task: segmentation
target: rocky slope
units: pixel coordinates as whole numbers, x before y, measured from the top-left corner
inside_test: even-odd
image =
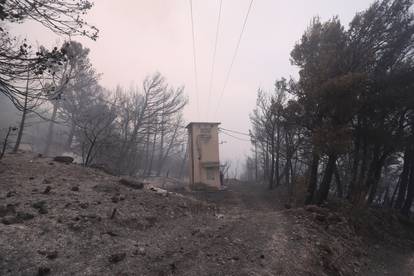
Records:
[[[316,207],[280,211],[275,208],[255,207],[253,202],[248,205],[238,204],[243,200],[234,200],[231,207],[201,200],[199,195],[189,192],[182,194],[170,193],[166,194],[122,185],[118,178],[93,169],[84,168],[77,165],[56,162],[50,159],[22,153],[14,155],[7,155],[0,163],[0,275],[355,275],[364,270],[368,262],[366,249],[349,224],[347,219],[337,213]]]

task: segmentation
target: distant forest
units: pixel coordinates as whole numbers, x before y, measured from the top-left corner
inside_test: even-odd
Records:
[[[281,78],[276,81],[274,92],[258,91],[257,106],[251,115],[253,152],[246,162],[244,177],[249,180],[264,180],[270,189],[285,185],[293,202],[301,194],[300,200],[310,204],[322,204],[330,197],[348,201],[357,206],[371,205],[396,208],[403,214],[408,215],[414,199],[414,23],[412,0],[385,0],[374,2],[368,9],[355,15],[347,28],[342,25],[338,16],[324,22],[315,17],[291,52],[291,64],[299,68],[299,80]]]

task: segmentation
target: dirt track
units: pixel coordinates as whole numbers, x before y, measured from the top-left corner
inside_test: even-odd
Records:
[[[325,215],[299,209],[282,211],[282,202],[273,201],[273,195],[255,186],[230,186],[230,190],[214,193],[197,192],[164,196],[145,190],[135,190],[120,185],[116,177],[109,176],[99,171],[53,162],[49,159],[19,154],[7,156],[0,164],[0,252],[0,275],[254,275],[353,275],[365,269],[366,254],[359,240],[343,218],[330,215],[320,220]]]
[[[228,189],[217,192],[193,192],[193,195],[200,200],[211,203],[228,212],[250,212],[250,218],[253,220],[262,220],[261,224],[274,223],[271,219],[267,219],[263,217],[263,213],[267,213],[275,211],[279,214],[290,213],[289,211],[284,211],[284,195],[285,191],[277,190],[269,191],[265,185],[261,184],[230,181],[227,185]],[[403,243],[407,242],[408,246],[402,246],[390,240],[379,240],[374,243],[371,242],[361,247],[364,256],[357,258],[357,267],[355,268],[355,274],[369,276],[379,276],[384,275],[407,276],[414,275],[414,243],[407,241],[402,241]],[[286,235],[291,237],[295,235],[295,231],[289,232],[288,229],[293,230],[289,227],[292,223],[292,217],[290,215],[278,217],[279,221],[274,224],[285,228]],[[292,269],[285,275],[296,275],[297,271]],[[345,254],[341,257],[347,258],[349,254]],[[280,273],[276,273],[268,275],[280,275]],[[302,221],[297,219],[296,223]],[[290,251],[289,247],[286,252]],[[342,259],[337,261],[344,261]]]

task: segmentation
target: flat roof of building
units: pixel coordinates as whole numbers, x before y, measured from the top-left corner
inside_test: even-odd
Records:
[[[209,124],[218,125],[222,123],[219,122],[191,122],[185,127],[188,128],[192,125],[199,124]]]

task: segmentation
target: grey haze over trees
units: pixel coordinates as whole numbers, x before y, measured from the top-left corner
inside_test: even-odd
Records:
[[[81,156],[83,165],[104,167],[107,171],[116,174],[124,174],[148,176],[159,176],[165,172],[178,176],[182,168],[182,163],[185,158],[185,131],[182,111],[187,102],[183,87],[175,88],[170,86],[160,72],[148,77],[142,82],[142,87],[126,89],[119,87],[114,91],[110,91],[99,85],[99,74],[95,71],[88,58],[89,50],[77,42],[71,41],[66,43],[67,62],[54,75],[59,76],[60,82],[54,85],[61,87],[58,97],[51,97],[48,101],[52,107],[44,144],[47,154],[52,153],[56,154],[66,151],[73,152]],[[55,127],[60,127],[60,134],[56,137]]]
[[[299,80],[277,81],[275,91],[271,93],[258,92],[257,108],[251,114],[252,128],[251,138],[256,142],[257,158],[255,165],[259,167],[260,175],[272,188],[283,183],[292,190],[295,185],[307,185],[306,203],[323,204],[330,195],[345,199],[356,205],[379,205],[396,208],[408,216],[414,197],[414,116],[414,59],[414,20],[412,0],[384,0],[374,2],[368,9],[357,14],[346,29],[337,16],[323,23],[316,16],[291,53],[291,62],[299,68]],[[250,170],[256,166],[250,165],[255,156],[249,158]],[[289,94],[288,100],[281,100],[284,94]]]
[[[121,174],[160,175],[166,171],[182,175],[185,157],[183,108],[187,103],[183,87],[172,88],[161,74],[157,73],[145,79],[141,88],[124,89],[120,87],[115,91],[109,91],[99,84],[99,75],[89,61],[89,50],[70,38],[78,35],[87,37],[93,40],[97,39],[98,29],[88,24],[83,18],[93,6],[90,1],[54,1],[48,0],[36,1],[30,0],[12,1],[0,1],[1,36],[0,41],[0,92],[10,100],[20,113],[18,133],[14,148],[16,153],[23,138],[28,114],[34,114],[46,122],[47,126],[28,127],[28,132],[36,137],[44,135],[42,142],[37,141],[36,148],[43,147],[41,151],[47,155],[70,151],[80,155],[85,166],[104,166],[109,172]],[[21,23],[27,21],[35,21],[57,34],[69,39],[60,46],[49,50],[41,46],[36,50],[24,40],[20,40],[8,31],[8,23]],[[7,136],[10,141],[10,131]]]
[[[52,106],[52,113],[49,124],[46,141],[46,145],[43,153],[48,156],[50,146],[53,142],[54,127],[57,119],[57,112],[59,107],[64,103],[73,103],[74,91],[81,91],[86,87],[97,84],[99,76],[98,75],[93,68],[89,60],[89,49],[83,47],[79,42],[73,41],[64,42],[64,47],[66,55],[66,60],[62,67],[55,71],[54,75],[57,76],[58,81],[55,81],[49,85],[57,88],[59,94],[50,96],[48,100]]]
[[[126,89],[119,87],[112,93],[104,89],[92,78],[81,78],[82,84],[78,89],[74,89],[65,95],[57,116],[63,119],[68,129],[67,141],[64,149],[81,153],[84,165],[102,166],[111,173],[147,176],[159,176],[163,173],[167,174],[169,171],[178,177],[182,162],[185,157],[185,131],[182,111],[187,102],[183,88],[172,88],[161,74],[157,73],[143,80],[142,88],[134,88]]]
[[[164,78],[161,74],[157,73],[143,80],[141,92],[135,91],[131,91],[127,94],[118,91],[118,96],[123,107],[119,123],[121,127],[120,134],[120,150],[117,157],[117,171],[130,174],[138,172],[145,175],[150,175],[154,173],[160,176],[161,170],[164,166],[166,161],[171,158],[177,158],[183,151],[182,146],[184,143],[184,133],[183,108],[187,103],[187,99],[184,95],[184,87],[174,88],[169,86]],[[130,99],[125,95],[132,95]],[[154,171],[155,167],[159,168]]]

